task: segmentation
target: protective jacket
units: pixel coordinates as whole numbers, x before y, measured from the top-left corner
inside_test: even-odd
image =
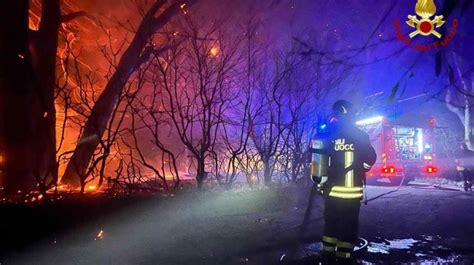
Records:
[[[345,199],[360,199],[363,195],[363,182],[365,178],[365,174],[376,161],[376,153],[370,142],[368,134],[359,129],[353,124],[340,124],[336,123],[332,127],[329,134],[323,139],[325,148],[322,153],[327,154],[330,158],[330,163],[328,173],[327,192],[330,196]]]

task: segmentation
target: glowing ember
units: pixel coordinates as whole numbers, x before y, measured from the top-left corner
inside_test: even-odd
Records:
[[[187,6],[185,3],[180,6],[180,7],[182,11],[185,15],[188,14],[189,11],[187,10]]]
[[[217,47],[212,47],[209,52],[212,57],[217,57],[218,53],[219,53],[219,48]]]
[[[91,185],[86,188],[90,191],[93,191],[97,189],[98,188],[94,185]]]
[[[94,240],[100,240],[104,238],[104,231],[102,230],[100,230],[96,236]]]

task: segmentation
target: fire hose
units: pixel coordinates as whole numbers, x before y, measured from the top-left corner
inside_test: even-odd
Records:
[[[368,202],[376,200],[382,197],[396,192],[400,190],[400,189],[403,185],[405,181],[406,176],[404,174],[400,183],[396,188],[392,190],[378,195],[372,198],[368,199],[367,193],[366,190],[366,184],[364,180],[364,204],[367,205],[368,205]]]

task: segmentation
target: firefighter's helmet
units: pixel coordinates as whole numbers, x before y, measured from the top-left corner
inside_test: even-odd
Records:
[[[352,103],[346,100],[338,100],[333,104],[332,109],[333,112],[336,117],[341,118],[339,117],[351,116],[355,113],[353,113],[354,108]]]

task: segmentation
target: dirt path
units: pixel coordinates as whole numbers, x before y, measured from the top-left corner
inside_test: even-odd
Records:
[[[309,188],[288,187],[279,189],[266,189],[260,190],[244,188],[228,192],[224,191],[184,194],[164,200],[152,200],[126,208],[106,218],[100,218],[80,227],[71,228],[70,232],[52,235],[26,249],[3,258],[2,264],[183,264],[252,264],[259,265],[280,263],[280,258],[288,262],[307,203]],[[443,190],[427,186],[404,187],[398,191],[382,197],[362,207],[360,234],[369,241],[369,250],[360,253],[359,260],[376,263],[422,261],[437,261],[474,262],[474,195],[458,191]],[[311,220],[304,237],[299,243],[291,264],[311,264],[320,247],[319,241],[322,225],[322,200],[319,196],[314,203]],[[368,187],[369,198],[393,190],[393,187]]]

